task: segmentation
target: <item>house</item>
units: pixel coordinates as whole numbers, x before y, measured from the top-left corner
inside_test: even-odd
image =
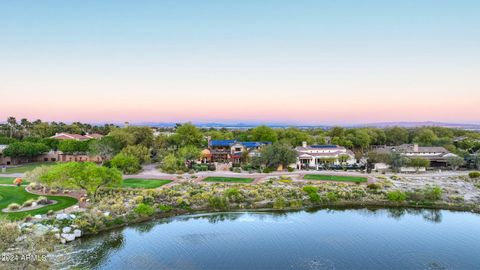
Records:
[[[301,146],[296,147],[295,149],[297,153],[297,160],[296,165],[297,169],[307,169],[311,168],[319,170],[322,167],[336,165],[336,166],[345,165],[353,165],[357,163],[353,152],[349,150],[344,147],[336,145],[313,145],[309,146],[306,142],[303,142]]]
[[[63,133],[57,133],[53,136],[49,138],[51,138],[61,140],[72,140],[83,141],[93,139],[99,139],[103,137],[103,135],[95,133],[91,134],[88,133],[84,135],[77,134]]]
[[[9,165],[13,164],[12,159],[9,157],[4,156],[3,154],[3,150],[7,148],[9,146],[7,145],[0,145],[0,165]]]
[[[443,147],[431,146],[423,147],[416,144],[403,144],[398,146],[383,146],[375,148],[373,151],[379,154],[390,154],[394,152],[397,152],[404,156],[408,158],[422,158],[430,160],[430,167],[447,167],[449,157],[456,157],[458,156],[450,152]],[[388,169],[390,167],[388,165],[381,163],[376,163],[373,169],[380,170]],[[411,171],[416,169],[404,167],[400,171]],[[419,170],[424,170],[427,168],[423,168]]]
[[[235,140],[212,140],[208,139],[208,149],[202,150],[202,163],[216,162],[223,163],[230,163],[237,164],[242,161],[242,157],[246,154],[252,157],[259,155],[259,151],[263,146],[271,144],[271,142],[243,142]]]

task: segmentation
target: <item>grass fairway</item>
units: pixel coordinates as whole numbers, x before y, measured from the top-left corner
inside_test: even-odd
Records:
[[[61,210],[76,204],[78,201],[74,198],[62,196],[46,196],[48,199],[57,201],[57,203],[53,205],[46,206],[41,208],[23,212],[9,213],[5,213],[0,211],[0,216],[5,216],[9,219],[21,219],[28,215],[45,214],[50,210],[56,211]],[[12,203],[17,203],[21,205],[26,201],[30,199],[35,199],[40,196],[26,192],[24,187],[18,187],[0,186],[0,210],[7,207]]]
[[[23,173],[30,171],[36,168],[37,167],[44,165],[47,166],[51,166],[57,164],[56,162],[38,162],[34,163],[30,163],[21,165],[14,167],[10,167],[6,168],[6,174]],[[1,174],[1,170],[0,172]]]
[[[129,179],[125,179],[124,178],[122,187],[127,188],[141,188],[150,189],[157,188],[161,186],[169,183],[173,181],[171,180],[153,179],[131,178]]]
[[[0,177],[0,184],[5,184],[12,185],[15,178],[16,179],[15,177]],[[28,182],[24,180],[23,179],[22,185],[27,185],[30,183]]]
[[[304,180],[318,180],[329,181],[348,182],[352,182],[356,183],[367,182],[367,178],[366,177],[354,176],[346,176],[332,175],[312,174],[308,174],[304,176]]]
[[[207,177],[202,181],[209,182],[222,182],[241,183],[250,183],[254,181],[254,179],[252,178],[246,178],[228,177]]]

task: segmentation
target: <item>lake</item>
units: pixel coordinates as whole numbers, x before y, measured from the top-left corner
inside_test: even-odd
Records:
[[[55,255],[58,262],[57,268],[81,267],[99,269],[480,269],[480,215],[466,212],[410,209],[319,209],[321,210],[286,212],[236,212],[190,215],[158,220],[140,224],[82,239]]]

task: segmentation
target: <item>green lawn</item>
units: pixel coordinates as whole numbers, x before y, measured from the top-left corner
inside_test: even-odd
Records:
[[[254,181],[254,179],[252,178],[247,178],[229,177],[207,177],[202,181],[211,182],[223,182],[242,183],[250,183]]]
[[[10,219],[19,219],[23,218],[28,215],[45,214],[50,210],[56,211],[61,210],[76,204],[78,201],[74,198],[62,196],[46,196],[48,199],[57,201],[56,204],[29,211],[12,213],[8,213],[0,212],[0,216],[5,216]],[[0,210],[4,208],[8,207],[9,204],[14,203],[22,204],[26,201],[30,199],[35,199],[40,196],[26,192],[24,187],[18,187],[0,186]]]
[[[306,180],[319,180],[330,181],[349,182],[353,182],[358,183],[363,182],[367,182],[367,178],[366,177],[354,176],[345,176],[333,175],[313,174],[308,174],[304,176],[305,181]]]
[[[169,183],[173,181],[172,180],[154,179],[131,178],[129,179],[125,179],[124,178],[122,187],[131,188],[141,188],[150,189],[157,188],[161,186]]]
[[[0,184],[13,184],[13,179],[14,181],[15,177],[0,177]],[[29,182],[24,180],[22,183],[22,185],[28,185],[29,183]]]
[[[30,171],[34,169],[39,166],[45,165],[47,166],[51,166],[57,164],[56,162],[38,162],[34,163],[30,163],[21,165],[14,167],[10,167],[6,168],[6,174],[23,173]],[[1,174],[1,169],[0,172]]]

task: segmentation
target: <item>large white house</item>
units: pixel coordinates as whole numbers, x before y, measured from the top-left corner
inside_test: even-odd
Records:
[[[314,145],[308,146],[306,142],[303,142],[301,146],[296,147],[295,149],[297,153],[297,160],[296,167],[299,169],[319,169],[325,166],[336,165],[352,165],[356,164],[356,160],[353,152],[349,150],[344,147],[336,145]]]

